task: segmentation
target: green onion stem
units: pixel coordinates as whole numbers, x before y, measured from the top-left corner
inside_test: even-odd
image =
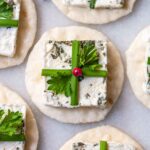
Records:
[[[7,142],[12,141],[25,141],[25,135],[24,134],[12,135],[12,136],[0,134],[0,141],[9,141]]]
[[[150,57],[148,57],[148,59],[147,64],[150,65]]]
[[[71,87],[72,91],[71,98],[71,105],[73,106],[77,106],[78,104],[78,78],[73,75],[72,74],[71,81]]]
[[[106,141],[100,141],[100,150],[108,150],[108,145]]]
[[[98,0],[89,0],[90,8],[93,9],[95,8],[96,2]]]
[[[71,99],[71,105],[73,106],[77,106],[78,104],[78,78],[73,75],[72,74],[71,81],[71,86],[72,90]],[[79,52],[80,42],[75,40],[75,41],[72,42],[72,70],[77,67],[78,67],[79,63],[79,59],[78,55],[79,57]]]
[[[42,76],[55,76],[59,75],[70,76],[72,74],[72,70],[68,70],[70,69],[66,70],[58,70],[54,69],[56,70],[52,69],[42,69]]]
[[[4,19],[0,19],[0,27],[18,27],[19,21],[18,20]]]
[[[100,70],[92,71],[87,68],[83,68],[82,71],[84,76],[91,77],[107,77],[108,73],[106,70]]]

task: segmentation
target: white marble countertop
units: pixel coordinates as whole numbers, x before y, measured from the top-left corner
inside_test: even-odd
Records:
[[[2,70],[0,70],[0,82],[14,90],[18,92],[28,103],[31,107],[35,115],[37,121],[40,134],[40,138],[38,148],[38,150],[58,150],[66,141],[77,133],[84,130],[106,124],[112,125],[117,127],[128,133],[130,136],[135,138],[143,146],[145,150],[150,150],[150,111],[141,104],[137,100],[132,91],[127,78],[125,79],[125,83],[123,91],[117,103],[104,121],[90,124],[78,125],[64,124],[51,119],[42,114],[35,106],[30,100],[25,87],[24,78],[25,64],[26,66],[27,58],[24,63],[20,66]],[[132,14],[117,21],[109,24],[103,25],[85,25],[98,30],[104,33],[117,45],[121,52],[123,58],[125,61],[125,57],[124,53],[134,39],[138,32],[142,29],[150,24],[150,0],[137,0],[136,5]],[[83,24],[79,24],[68,19],[60,12],[57,9],[52,3],[51,0],[35,0],[38,16],[38,31],[36,40],[38,40],[42,34],[44,32],[50,28],[58,26],[79,25],[85,26]]]

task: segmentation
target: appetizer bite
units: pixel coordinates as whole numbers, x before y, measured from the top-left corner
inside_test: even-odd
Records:
[[[107,43],[102,41],[80,41],[74,40],[72,41],[49,41],[46,45],[44,60],[44,65],[42,71],[42,76],[46,77],[45,87],[46,104],[51,106],[72,108],[77,107],[92,107],[92,106],[104,108],[107,104],[107,47]]]
[[[27,89],[33,101],[42,112],[47,115],[58,120],[63,122],[74,123],[82,123],[98,121],[104,119],[118,98],[120,94],[122,87],[124,78],[124,74],[122,62],[119,54],[117,50],[111,42],[107,38],[97,31],[86,28],[80,27],[68,27],[64,28],[55,28],[47,32],[42,36],[41,40],[37,43],[32,52],[30,56],[27,64],[26,73],[26,83]]]
[[[60,150],[143,150],[143,148],[134,140],[124,133],[113,127],[109,126],[104,126],[88,130],[80,133],[78,134],[61,147]]]
[[[30,109],[29,108],[19,96],[5,87],[1,85],[0,86],[0,150],[35,150],[37,149],[38,137],[38,131],[37,127],[36,122]],[[11,94],[11,99],[10,97]]]
[[[73,20],[84,23],[91,24],[102,24],[114,21],[122,17],[127,15],[132,12],[133,7],[136,0],[52,0],[57,7],[68,17]]]
[[[0,41],[0,55],[11,57],[13,57],[16,51],[16,42],[18,29],[19,23],[20,11],[21,5],[21,1],[19,0],[11,1],[7,0],[9,1],[2,0],[0,8],[2,9],[3,7],[3,11],[1,10],[0,15],[0,37],[2,37]]]
[[[1,0],[0,7],[0,38],[1,36],[0,45],[0,68],[4,68],[16,65],[18,65],[23,62],[24,59],[32,45],[35,37],[36,29],[36,12],[34,4],[32,0]]]
[[[133,90],[139,101],[141,101],[146,107],[150,108],[150,69],[150,38],[149,33],[150,35],[150,27],[147,27],[147,28],[140,32],[126,53],[127,63],[127,72],[129,80]],[[138,71],[141,70],[141,72]]]

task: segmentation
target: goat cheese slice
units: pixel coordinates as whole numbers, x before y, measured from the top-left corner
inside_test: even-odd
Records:
[[[13,57],[15,55],[16,49],[16,43],[17,39],[18,27],[0,27],[0,40],[1,38],[0,43],[0,55],[9,57]],[[12,0],[13,4],[13,18],[11,19],[18,20],[19,20],[20,14],[21,4],[21,0]],[[10,1],[8,0],[5,2],[9,3]]]
[[[25,142],[0,142],[0,150],[24,150]],[[0,104],[0,109],[4,110],[6,112],[9,110],[15,112],[19,111],[20,112],[21,112],[23,116],[22,120],[23,118],[23,120],[25,124],[26,116],[26,108],[25,106],[15,105],[10,105]],[[25,129],[24,130],[25,132]]]
[[[145,81],[143,85],[143,89],[145,93],[150,94],[150,75],[149,77],[150,73],[150,42],[148,42],[147,45],[146,49],[145,62],[145,74],[144,72],[145,76]]]
[[[96,0],[95,8],[120,8],[124,7],[124,0]],[[63,0],[63,2],[64,4],[70,6],[68,5],[72,6],[87,7],[89,7],[90,3],[90,0]]]
[[[79,105],[75,107],[98,107],[105,108],[107,104],[107,78],[103,78],[99,77],[100,78],[90,77],[86,77],[80,82],[79,83]],[[46,49],[44,53],[44,64],[43,68],[52,69],[71,69],[71,65],[72,47],[71,41],[62,42],[52,41],[48,41],[46,44]],[[45,94],[44,92],[45,98],[45,104],[48,105],[56,107],[63,107],[72,108],[74,107],[70,105],[71,101],[71,98],[64,95],[59,94],[57,95],[53,92],[47,90],[48,86],[47,82],[47,78],[45,78]],[[99,64],[101,64],[103,70],[107,70],[107,42],[103,41],[91,41],[95,43],[95,47],[97,48],[97,52],[99,53]],[[87,41],[83,41],[81,42],[85,42]]]
[[[98,143],[92,144],[81,142],[77,142],[79,143],[74,143],[72,147],[72,150],[100,150],[100,144]],[[108,142],[108,150],[136,150],[136,148],[134,146],[126,144],[122,144],[114,142]]]

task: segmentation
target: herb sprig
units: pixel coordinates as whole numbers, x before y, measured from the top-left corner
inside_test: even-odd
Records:
[[[0,18],[5,19],[12,19],[13,15],[13,5],[8,3],[4,0],[0,0]]]
[[[22,113],[18,112],[14,112],[9,110],[8,111],[5,117],[0,121],[0,138],[2,134],[3,135],[12,136],[17,134],[21,134],[23,133],[22,128],[23,130],[23,124]],[[5,110],[0,110],[0,116],[2,119],[3,114],[4,116],[6,112],[3,111]]]
[[[96,2],[98,0],[88,0],[90,8],[93,9],[95,8]]]
[[[92,41],[85,41],[87,42],[83,42],[83,44],[81,48],[80,47],[80,51],[79,55],[80,61],[79,66],[81,67],[85,66],[83,67],[87,66],[96,64],[96,65],[98,64],[99,56],[99,55],[95,46],[95,43]]]
[[[71,96],[71,91],[72,93],[71,86],[71,75],[69,76],[61,75],[61,77],[58,73],[58,76],[52,77],[47,82],[49,86],[48,85],[48,90],[52,91],[56,94],[63,94],[67,97]]]
[[[4,113],[4,110],[0,110],[0,117],[1,119]]]
[[[150,57],[148,57],[147,62],[148,65],[150,65]]]

